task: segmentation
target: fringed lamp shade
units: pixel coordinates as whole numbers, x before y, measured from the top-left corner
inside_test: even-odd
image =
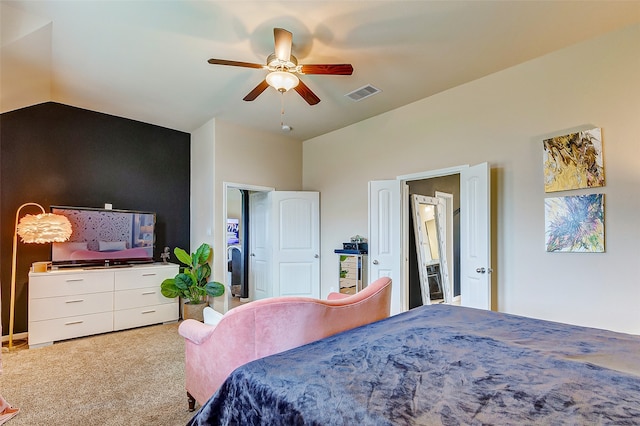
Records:
[[[48,213],[44,213],[36,215],[26,215],[22,218],[17,226],[17,232],[24,243],[38,243],[61,242],[68,240],[72,232],[72,228],[70,222],[65,216]]]

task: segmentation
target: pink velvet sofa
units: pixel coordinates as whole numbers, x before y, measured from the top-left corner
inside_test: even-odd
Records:
[[[196,401],[201,405],[210,398],[234,369],[253,360],[290,349],[350,329],[386,318],[390,312],[391,282],[390,278],[381,278],[368,285],[365,289],[353,295],[331,293],[327,300],[299,297],[276,297],[251,302],[228,311],[217,325],[213,326],[189,319],[182,322],[179,327],[179,332],[185,339],[185,361],[186,387],[190,410],[194,410]]]

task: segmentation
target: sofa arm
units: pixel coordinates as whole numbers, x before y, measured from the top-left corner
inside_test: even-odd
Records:
[[[328,294],[327,299],[328,300],[337,300],[344,299],[351,296],[350,294],[346,294],[337,292],[332,292]]]
[[[199,345],[208,340],[211,335],[215,330],[216,326],[208,325],[192,319],[187,319],[182,322],[179,327],[178,331],[180,335],[194,343]]]

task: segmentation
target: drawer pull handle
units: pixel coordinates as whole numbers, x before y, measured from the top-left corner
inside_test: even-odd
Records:
[[[65,325],[72,325],[84,323],[82,322],[84,321],[80,320],[78,321],[74,321],[65,323]]]
[[[66,282],[80,282],[85,280],[81,278],[80,278],[76,279],[67,279]]]
[[[142,295],[151,295],[157,293],[154,291],[146,291],[148,292],[143,292]]]
[[[143,276],[154,276],[157,274],[155,273],[144,273]]]
[[[83,299],[78,299],[74,300],[69,300],[64,303],[77,303],[82,302],[85,300]]]
[[[156,311],[154,310],[150,310],[146,311],[143,311],[142,314],[154,313]]]

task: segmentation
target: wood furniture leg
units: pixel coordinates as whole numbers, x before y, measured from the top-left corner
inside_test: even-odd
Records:
[[[188,391],[187,394],[189,410],[191,412],[195,410],[195,405],[196,401],[193,397]]]

